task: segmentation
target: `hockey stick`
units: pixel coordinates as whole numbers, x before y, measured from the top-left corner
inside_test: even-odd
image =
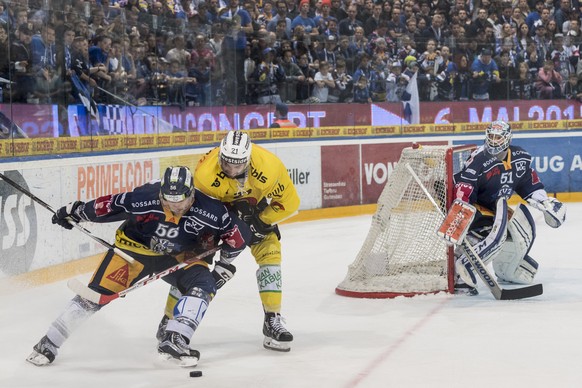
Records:
[[[118,255],[128,262],[133,264],[135,261],[132,257],[120,249],[100,238],[94,235],[88,230],[80,225],[79,223],[69,220],[70,224],[91,238],[109,249],[111,249]],[[6,176],[2,173],[0,173],[0,178],[7,183],[30,198],[37,203],[54,214],[56,214],[55,210],[48,204]]]
[[[464,237],[460,244],[469,261],[483,282],[487,285],[496,300],[507,300],[522,299],[537,296],[543,294],[543,288],[542,284],[538,284],[512,289],[505,289],[501,288],[484,264],[482,260],[474,249],[472,245],[468,243]],[[444,219],[446,216],[440,207],[433,198],[409,163],[406,166],[412,176],[421,188],[430,201],[435,207]]]
[[[0,83],[3,84],[8,84],[12,85],[16,83],[12,81],[11,81],[8,79],[1,77],[0,78]]]
[[[213,254],[222,248],[218,246],[207,251],[197,255],[173,266],[140,280],[130,287],[126,289],[110,295],[102,294],[86,286],[77,279],[75,278],[69,280],[67,284],[72,291],[83,298],[99,305],[104,305],[137,289],[177,271],[200,260],[209,255]]]
[[[4,113],[0,112],[0,135],[0,139],[4,139],[12,137],[13,138],[30,138],[24,131],[21,127],[20,127],[12,120],[7,116]]]
[[[142,109],[138,106],[129,102],[125,99],[114,94],[105,89],[95,85],[95,88],[118,100],[123,103],[134,108],[139,111],[149,116],[158,121],[158,127],[161,123],[165,128],[171,128],[172,132],[176,129],[182,132],[185,131],[180,128],[174,125],[169,122],[158,117]]]

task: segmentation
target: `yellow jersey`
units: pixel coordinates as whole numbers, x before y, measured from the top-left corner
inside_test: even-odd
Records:
[[[219,166],[219,146],[212,150],[201,159],[196,167],[194,175],[195,187],[204,193],[236,208],[238,202],[247,202],[251,207],[255,207],[262,199],[267,199],[269,203],[267,207],[260,212],[260,219],[267,224],[275,224],[296,214],[300,203],[300,199],[285,166],[279,158],[268,150],[253,143],[252,148],[250,162],[246,179],[237,179],[227,177]]]

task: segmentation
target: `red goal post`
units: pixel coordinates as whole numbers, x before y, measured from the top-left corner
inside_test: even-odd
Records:
[[[355,260],[348,268],[348,272],[345,278],[336,288],[336,293],[343,296],[362,298],[390,298],[442,292],[453,292],[454,276],[453,248],[447,245],[445,241],[437,236],[436,232],[443,219],[441,214],[430,201],[425,193],[406,168],[406,163],[411,166],[445,214],[453,199],[453,175],[462,169],[464,162],[475,148],[475,145],[453,146],[415,146],[403,149],[399,162],[390,176],[379,198],[377,210],[373,216],[368,234]]]

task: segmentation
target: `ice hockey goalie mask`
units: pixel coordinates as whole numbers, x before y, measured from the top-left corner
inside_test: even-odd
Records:
[[[220,147],[220,156],[219,161],[221,169],[228,177],[233,178],[238,177],[246,171],[250,163],[251,156],[252,144],[249,136],[247,133],[239,131],[230,131],[222,141]]]
[[[498,155],[504,151],[509,147],[512,135],[510,126],[508,123],[501,121],[494,121],[486,130],[485,147],[488,153],[492,155]]]

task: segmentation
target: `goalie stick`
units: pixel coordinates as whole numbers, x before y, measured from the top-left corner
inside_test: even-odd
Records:
[[[211,249],[186,260],[171,267],[142,279],[137,282],[128,288],[111,295],[102,294],[90,288],[75,278],[71,279],[67,282],[68,287],[79,296],[96,304],[100,305],[104,305],[120,297],[125,297],[125,295],[139,288],[155,281],[179,270],[200,260],[209,255],[213,254],[222,248],[218,246]]]
[[[543,288],[542,284],[538,284],[514,289],[507,289],[501,288],[484,264],[480,257],[471,244],[469,244],[463,236],[460,244],[470,263],[481,279],[488,287],[496,300],[509,300],[522,299],[537,296],[543,294]],[[410,164],[407,162],[406,167],[425,194],[429,200],[435,207],[444,219],[447,217],[426,188]]]
[[[112,249],[115,253],[121,257],[129,263],[134,263],[135,261],[131,256],[120,249],[100,238],[94,235],[88,230],[77,223],[73,221],[69,220],[70,224],[91,238],[109,249]],[[0,178],[7,183],[22,193],[27,196],[40,205],[54,214],[56,213],[54,209],[48,204],[6,176],[2,173],[0,173]]]

